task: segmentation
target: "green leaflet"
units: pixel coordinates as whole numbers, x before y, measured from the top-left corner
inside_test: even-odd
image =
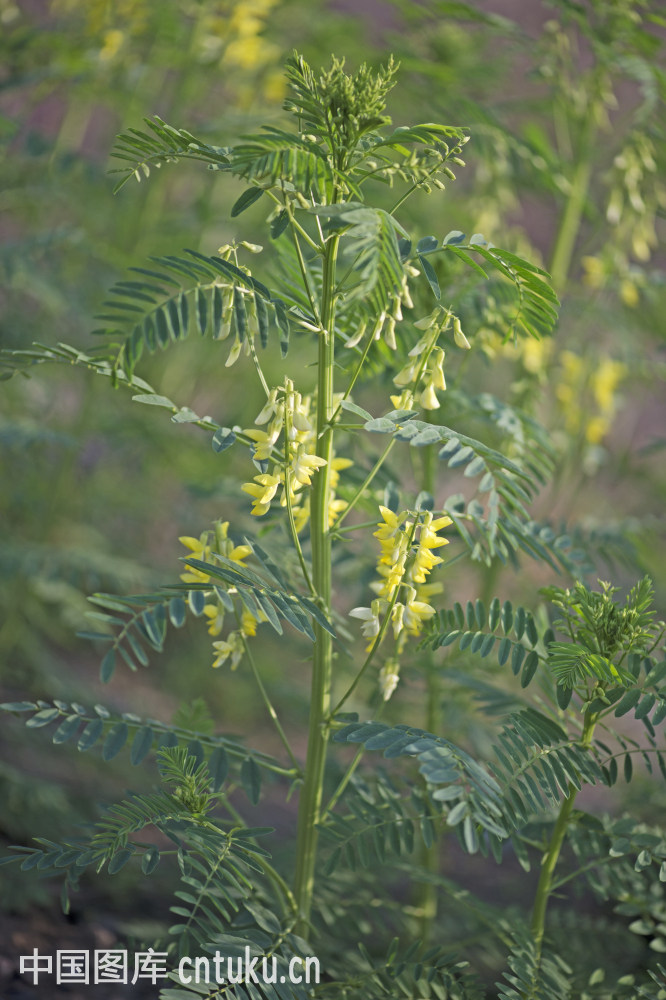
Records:
[[[491,776],[465,752],[448,741],[418,728],[401,725],[393,727],[380,723],[363,723],[353,722],[334,734],[334,742],[363,743],[368,750],[383,749],[385,757],[414,756],[419,764],[419,769],[427,784],[432,798],[441,801],[451,801],[449,787],[455,788],[459,800],[450,811],[447,820],[453,826],[469,815],[476,825],[499,837],[507,836],[503,821],[499,786]]]

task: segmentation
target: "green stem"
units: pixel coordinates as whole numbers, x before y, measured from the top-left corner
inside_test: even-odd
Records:
[[[375,519],[347,526],[346,528],[338,529],[337,522],[333,529],[332,534],[334,538],[355,531],[371,527],[377,527],[377,520]]]
[[[259,855],[255,855],[255,860],[259,863],[267,877],[272,881],[279,891],[277,895],[280,900],[285,916],[293,916],[297,910],[292,892],[284,879],[268,861]],[[247,824],[242,816],[229,800],[229,796],[223,796],[223,802],[226,809],[241,829],[246,828]]]
[[[308,744],[303,787],[299,804],[294,891],[299,917],[296,933],[307,938],[314,885],[314,874],[322,800],[324,774],[329,736],[329,728],[326,723],[330,711],[332,660],[332,636],[315,621],[315,640],[313,657]],[[330,475],[334,432],[331,422],[333,410],[335,279],[339,238],[337,234],[329,239],[325,250],[321,304],[322,331],[319,335],[317,408],[317,455],[327,461],[314,478],[311,499],[311,540],[313,585],[324,613],[329,615],[331,604],[331,539],[329,525]]]
[[[297,773],[300,774],[300,766],[291,748],[288,740],[264,685],[245,635],[241,631],[241,635],[246,655],[252,672],[263,702],[284,747]]]
[[[296,229],[297,225],[292,213],[291,207],[287,201],[287,211],[291,225],[292,236],[303,284],[307,294],[315,321],[321,323],[322,321],[317,306],[310,278],[299,241]]]
[[[420,864],[429,877],[423,880],[417,890],[417,906],[420,913],[420,938],[426,945],[431,939],[437,914],[438,894],[435,879],[439,872],[440,858],[440,838],[436,835],[432,844],[428,846],[423,842],[420,849]],[[430,653],[424,663],[426,674],[426,699],[424,727],[428,732],[437,733],[440,723],[440,676]],[[437,482],[437,451],[435,445],[427,445],[422,451],[422,489],[434,496]]]
[[[436,884],[432,878],[428,878],[421,883],[420,890],[418,894],[418,908],[420,912],[420,938],[426,945],[431,938],[437,913],[438,894]],[[440,694],[439,675],[431,661],[427,669],[427,697],[425,727],[428,732],[435,733],[439,725],[439,708]],[[429,847],[423,842],[420,852],[420,863],[429,876],[437,875],[439,871],[440,857],[440,846],[438,836]]]
[[[533,936],[538,950],[540,951],[545,929],[545,919],[548,902],[552,891],[553,877],[576,798],[577,792],[576,788],[570,783],[567,797],[563,801],[556,821],[548,848],[543,860],[538,884],[536,892],[531,924]]]
[[[588,193],[592,171],[593,145],[596,134],[596,108],[594,103],[589,109],[583,128],[578,162],[575,168],[568,198],[554,245],[550,267],[550,272],[555,290],[560,294],[564,289],[571,264],[574,249],[580,228],[585,202]]]
[[[365,748],[362,744],[356,752],[351,762],[326,806],[322,811],[321,818],[323,819],[332,811],[342,795],[359,764],[365,752]]]
[[[357,364],[349,383],[346,388],[344,393],[332,417],[332,423],[335,423],[342,408],[342,403],[346,401],[350,395],[364,365],[368,355],[372,342],[372,331],[369,330],[365,347]]]
[[[395,438],[392,437],[361,485],[356,492],[349,503],[336,522],[336,530],[338,530],[346,517],[355,506],[359,499],[361,499],[370,484],[382,466],[385,460],[395,444]]]
[[[263,373],[253,340],[250,336],[248,340],[251,356],[261,384],[267,398],[270,396],[270,391],[267,382]]]
[[[395,438],[391,437],[385,448],[341,515],[336,522],[336,529],[339,529],[344,520],[359,500],[365,493],[368,487],[384,463],[395,443]],[[445,320],[438,331],[432,338],[430,344],[424,352],[417,372],[412,384],[415,390],[426,368],[431,353],[436,344],[439,334],[447,329],[451,316],[451,308],[449,307]]]
[[[553,888],[554,875],[577,795],[577,788],[570,782],[567,797],[562,802],[547,850],[542,861],[541,870],[536,892],[531,924],[532,934],[539,954],[540,954],[545,928],[546,911]],[[585,716],[582,738],[582,748],[589,748],[598,716],[587,712]]]

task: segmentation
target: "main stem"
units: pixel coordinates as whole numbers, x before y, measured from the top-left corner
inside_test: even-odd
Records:
[[[430,942],[437,914],[438,894],[436,881],[425,879],[421,885],[418,897],[418,907],[420,911],[420,921],[421,939],[426,945]],[[436,733],[440,722],[440,691],[439,676],[433,663],[429,662],[427,666],[427,687],[425,727],[427,732]],[[427,875],[438,876],[440,861],[440,840],[436,836],[434,841],[429,847],[423,842],[420,852],[420,861]]]
[[[572,178],[570,190],[554,246],[550,266],[550,271],[554,288],[559,295],[563,292],[569,272],[574,249],[580,228],[585,202],[589,188],[592,170],[593,144],[596,133],[596,109],[594,105],[589,108],[583,128],[577,164]]]
[[[569,784],[568,796],[562,803],[541,868],[540,876],[536,891],[532,917],[531,928],[537,951],[540,955],[545,928],[546,911],[552,891],[553,878],[576,799],[577,791],[573,784]],[[589,748],[598,716],[586,713],[582,739],[582,748]]]
[[[321,815],[324,774],[329,734],[328,718],[331,702],[332,639],[329,633],[315,622],[314,627],[315,636],[312,677],[308,744],[303,786],[299,806],[294,894],[299,916],[296,932],[307,939],[312,901],[319,821]],[[317,411],[317,455],[327,461],[314,477],[311,501],[312,582],[324,613],[329,615],[331,604],[331,540],[329,527],[330,473],[333,438],[331,422],[333,411],[335,276],[339,236],[332,236],[327,244],[324,258],[321,309],[322,328],[319,335]]]

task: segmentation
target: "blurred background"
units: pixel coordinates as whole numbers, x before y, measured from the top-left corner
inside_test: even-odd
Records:
[[[534,518],[570,534],[582,573],[626,586],[646,571],[653,577],[661,610],[666,596],[664,528],[666,324],[663,239],[666,208],[663,47],[666,19],[655,1],[477,0],[471,4],[425,0],[161,0],[0,0],[0,274],[0,345],[9,350],[62,341],[86,349],[106,292],[128,267],[187,246],[208,254],[235,238],[268,243],[259,207],[232,221],[229,209],[244,187],[197,164],[166,165],[141,184],[129,183],[114,197],[111,151],[116,134],[154,115],[220,146],[264,124],[284,121],[282,60],[296,47],[315,68],[342,54],[351,68],[395,54],[402,67],[388,109],[396,125],[430,121],[470,127],[465,166],[445,191],[414,200],[402,222],[414,234],[475,233],[550,270],[563,307],[552,339],[504,345],[500,304],[481,287],[460,295],[463,326],[474,350],[464,376],[468,390],[493,392],[541,420],[556,451],[556,472],[534,508]],[[179,579],[180,535],[197,536],[216,518],[230,519],[238,536],[251,522],[236,483],[246,457],[216,456],[198,428],[172,424],[162,410],[137,405],[105,380],[69,366],[50,365],[5,379],[0,390],[0,700],[71,699],[233,734],[252,733],[252,745],[279,752],[247,672],[211,671],[210,639],[201,621],[187,626],[138,674],[119,668],[109,686],[99,682],[99,652],[75,633],[90,628],[88,593],[138,593]],[[50,733],[27,733],[21,719],[5,716],[0,722],[0,840],[5,845],[68,835],[128,785],[127,762],[99,765],[96,756],[50,745]],[[85,886],[67,922],[59,915],[58,886],[10,866],[2,869],[0,979],[13,976],[12,954],[53,940],[106,942],[163,927],[162,874],[150,894],[128,875]],[[257,380],[220,367],[220,344],[192,338],[141,361],[138,372],[162,394],[228,424],[250,425],[262,404]],[[524,558],[518,568],[486,567],[461,558],[446,584],[450,602],[482,594],[534,604],[536,587],[555,580],[555,571]],[[307,648],[294,639],[277,660],[270,637],[259,637],[257,649],[288,732],[303,729]],[[439,731],[479,748],[489,730],[475,718],[472,693],[463,689],[443,701]],[[630,802],[619,785],[600,805],[659,819],[666,797],[633,783]],[[275,383],[309,362],[311,346],[297,337],[286,362],[269,346],[264,366]],[[419,720],[421,681],[416,670],[403,676],[399,718]],[[271,824],[291,829],[293,814],[276,794]],[[371,408],[388,394],[368,384],[354,398]],[[149,787],[155,776],[134,768],[131,787]],[[270,274],[271,254],[252,260],[254,274]],[[437,501],[455,490],[441,479]]]

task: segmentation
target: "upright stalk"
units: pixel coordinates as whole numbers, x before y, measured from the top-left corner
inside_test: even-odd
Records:
[[[562,803],[541,868],[541,872],[536,891],[531,924],[532,934],[539,954],[540,954],[545,928],[546,909],[552,892],[553,878],[577,795],[577,789],[570,782],[568,790],[568,796]],[[582,739],[583,748],[589,748],[598,716],[587,712],[585,718]]]
[[[437,914],[438,890],[435,879],[439,872],[440,862],[440,846],[439,837],[435,836],[434,842],[428,846],[423,842],[420,849],[420,863],[427,874],[433,878],[422,881],[419,889],[417,903],[420,913],[420,937],[425,946],[430,942]],[[436,733],[440,723],[440,679],[434,664],[430,661],[427,665],[427,686],[425,727],[428,732]]]
[[[572,179],[568,198],[557,234],[550,264],[550,271],[554,287],[558,295],[563,292],[570,268],[574,249],[580,228],[585,202],[589,188],[592,170],[593,145],[597,129],[596,122],[596,106],[591,104],[583,128],[577,163]]]
[[[308,745],[303,785],[299,805],[294,893],[299,915],[296,933],[307,938],[312,900],[319,820],[321,815],[324,774],[329,734],[328,718],[331,702],[332,639],[329,633],[315,622],[314,626],[315,638],[313,658]],[[324,256],[321,313],[322,328],[319,335],[317,405],[317,455],[328,462],[314,476],[311,501],[312,582],[323,612],[328,615],[331,607],[331,539],[329,527],[330,477],[333,437],[331,422],[333,412],[335,277],[339,236],[333,235],[327,243]]]
[[[423,842],[420,849],[420,862],[425,872],[433,878],[423,880],[418,890],[417,905],[420,912],[420,936],[425,946],[429,943],[437,915],[438,891],[435,879],[439,872],[440,862],[440,846],[439,837],[435,836],[434,842],[428,846]],[[440,722],[440,704],[441,694],[439,673],[430,654],[424,665],[426,672],[426,699],[424,725],[427,732],[437,733]],[[427,445],[422,451],[422,489],[435,495],[437,453],[434,445]]]

